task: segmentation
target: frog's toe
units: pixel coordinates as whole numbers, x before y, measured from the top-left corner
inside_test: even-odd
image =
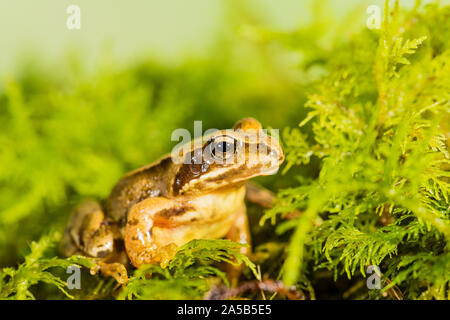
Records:
[[[177,244],[171,243],[159,249],[158,252],[160,266],[164,269],[173,258],[176,255],[178,248]]]
[[[114,278],[119,284],[124,284],[128,282],[128,278],[127,271],[124,265],[120,263],[108,263],[98,262],[96,267],[92,267],[89,272],[93,275],[97,274],[100,271],[101,274],[105,276],[110,276]]]
[[[163,268],[165,268],[173,257],[174,257],[178,249],[177,245],[171,242],[170,244],[157,248],[154,246],[150,248],[147,248],[143,250],[136,255],[129,255],[134,265],[139,268],[141,265],[148,264],[159,264]]]

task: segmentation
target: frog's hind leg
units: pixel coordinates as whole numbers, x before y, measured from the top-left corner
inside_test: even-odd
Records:
[[[265,209],[268,209],[272,207],[275,200],[275,195],[269,190],[263,187],[252,182],[248,182],[246,185],[246,200],[259,206]]]
[[[73,251],[77,249],[89,256],[99,258],[104,258],[108,256],[113,252],[114,246],[114,236],[110,224],[105,219],[101,205],[94,201],[86,201],[75,208],[70,218],[64,239],[66,243],[62,246],[68,251]],[[72,252],[65,252],[69,254]],[[67,243],[71,240],[71,243]]]
[[[127,282],[127,274],[125,266],[121,263],[117,262],[111,262],[118,253],[114,251],[115,240],[118,236],[118,230],[115,223],[106,219],[103,210],[99,203],[90,200],[84,202],[75,208],[70,218],[68,226],[66,229],[62,243],[62,252],[67,256],[75,254],[85,255],[96,258],[97,267],[90,270],[93,275],[100,270],[103,275],[112,276],[120,283]]]
[[[236,213],[234,222],[231,228],[227,234],[226,238],[239,243],[246,244],[247,246],[241,248],[241,253],[246,255],[250,255],[251,251],[251,240],[248,219],[246,212],[246,207],[243,203]],[[244,266],[243,264],[236,266],[237,265],[227,264],[227,276],[233,288],[236,286]]]

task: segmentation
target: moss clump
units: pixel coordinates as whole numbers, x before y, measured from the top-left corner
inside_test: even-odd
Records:
[[[383,275],[384,289],[371,292],[371,298],[379,297],[397,284],[407,298],[427,298],[450,299],[450,268],[449,251],[450,231],[448,130],[450,103],[450,50],[448,41],[441,34],[449,35],[450,9],[428,4],[423,11],[417,8],[410,12],[400,12],[398,1],[391,12],[386,1],[384,24],[382,30],[376,34],[366,31],[352,41],[342,44],[332,52],[335,60],[327,65],[328,74],[309,96],[306,106],[312,110],[299,127],[312,122],[312,140],[299,129],[286,130],[284,137],[287,147],[288,168],[310,162],[311,157],[320,159],[320,171],[316,179],[301,182],[300,186],[280,191],[278,206],[266,214],[266,219],[288,212],[295,208],[303,210],[298,218],[280,223],[277,230],[281,233],[293,230],[284,267],[283,278],[287,284],[294,284],[300,278],[313,278],[317,270],[333,271],[335,281],[344,274],[350,279],[359,278],[354,296],[367,297],[368,291],[363,283],[366,269],[369,265],[379,266]]]
[[[206,293],[214,282],[214,277],[217,277],[228,285],[228,282],[225,273],[216,267],[211,265],[212,262],[223,262],[235,265],[244,264],[252,270],[255,277],[259,278],[254,264],[244,255],[239,252],[242,245],[228,240],[193,240],[179,249],[176,256],[170,262],[168,266],[164,269],[157,265],[147,265],[142,267],[136,271],[124,290],[120,294],[119,298],[138,299],[163,299],[169,297],[176,299],[194,299],[200,297]]]

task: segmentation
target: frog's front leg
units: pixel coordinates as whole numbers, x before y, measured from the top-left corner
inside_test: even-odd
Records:
[[[251,240],[247,214],[246,213],[246,208],[245,204],[242,204],[236,213],[234,222],[231,228],[227,234],[226,238],[239,243],[246,244],[247,246],[241,248],[241,253],[249,256],[251,253]],[[240,275],[242,271],[244,266],[243,264],[236,266],[237,265],[227,264],[227,275],[230,282],[233,287],[237,284]]]
[[[155,241],[154,235],[152,231],[153,227],[158,223],[156,214],[164,211],[173,209],[176,205],[175,201],[166,198],[158,197],[146,199],[138,203],[131,208],[128,214],[124,237],[126,251],[130,259],[134,266],[138,267],[144,264],[155,264],[159,263],[164,268],[175,255],[178,247],[174,242],[167,243]]]

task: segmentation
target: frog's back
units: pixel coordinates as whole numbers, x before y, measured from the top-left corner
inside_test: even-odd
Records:
[[[109,196],[105,201],[104,208],[107,216],[118,222],[125,222],[128,211],[133,205],[147,198],[162,196],[167,196],[169,192],[170,187],[167,180],[167,173],[170,169],[172,165],[172,161],[170,157],[166,157],[155,163],[142,167],[127,174],[114,186]]]

